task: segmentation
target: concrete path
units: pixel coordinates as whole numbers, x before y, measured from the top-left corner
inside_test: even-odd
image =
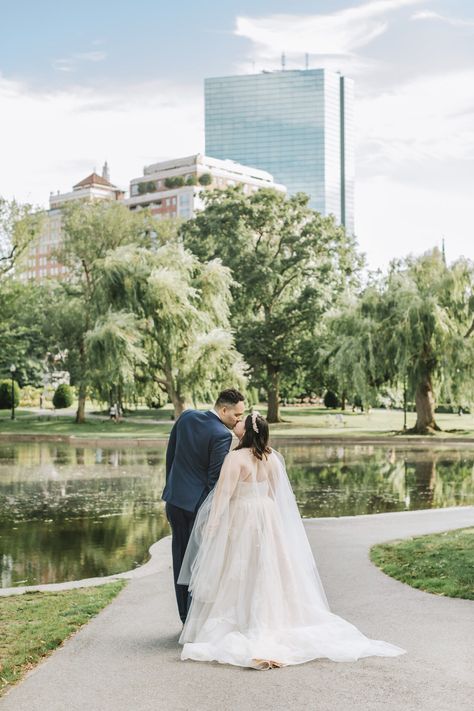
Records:
[[[152,575],[134,579],[106,609],[27,676],[0,701],[1,711],[289,711],[472,711],[474,694],[474,602],[445,598],[417,591],[384,575],[367,559],[370,545],[392,539],[474,525],[474,507],[459,508],[304,521],[333,611],[357,625],[367,635],[398,644],[409,652],[399,658],[367,658],[354,663],[336,663],[326,660],[262,672],[212,663],[180,662],[177,640],[181,629],[173,597],[169,537],[160,542]]]

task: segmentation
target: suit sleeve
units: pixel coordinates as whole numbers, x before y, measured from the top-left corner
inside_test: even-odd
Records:
[[[212,489],[218,481],[223,462],[230,449],[232,438],[232,436],[230,432],[217,437],[211,442],[209,462],[208,473],[208,485],[209,489]]]
[[[167,483],[169,475],[174,458],[176,446],[177,432],[177,421],[176,421],[170,433],[166,453],[166,483]]]

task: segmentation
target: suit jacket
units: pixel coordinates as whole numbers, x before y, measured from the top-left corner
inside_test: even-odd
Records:
[[[223,461],[231,446],[232,436],[230,431],[212,411],[185,410],[175,423],[170,434],[166,455],[166,484],[162,494],[162,499],[175,506],[191,512],[196,511],[217,482]]]

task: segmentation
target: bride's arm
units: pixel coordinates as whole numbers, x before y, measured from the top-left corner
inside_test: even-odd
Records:
[[[218,480],[214,490],[214,496],[211,507],[207,528],[207,532],[212,535],[219,523],[224,512],[226,511],[236,487],[240,474],[240,465],[239,456],[235,453],[231,452],[225,457]]]

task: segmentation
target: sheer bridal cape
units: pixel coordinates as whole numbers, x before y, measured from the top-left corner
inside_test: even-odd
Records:
[[[350,623],[331,613],[281,455],[273,449],[267,460],[259,461],[248,448],[230,452],[224,461],[218,482],[199,509],[177,582],[188,585],[193,598],[179,641],[183,646],[181,659],[218,662],[259,669],[300,663],[323,657],[336,661],[353,661],[366,656],[395,656],[405,653],[400,647],[381,641],[369,639]]]

